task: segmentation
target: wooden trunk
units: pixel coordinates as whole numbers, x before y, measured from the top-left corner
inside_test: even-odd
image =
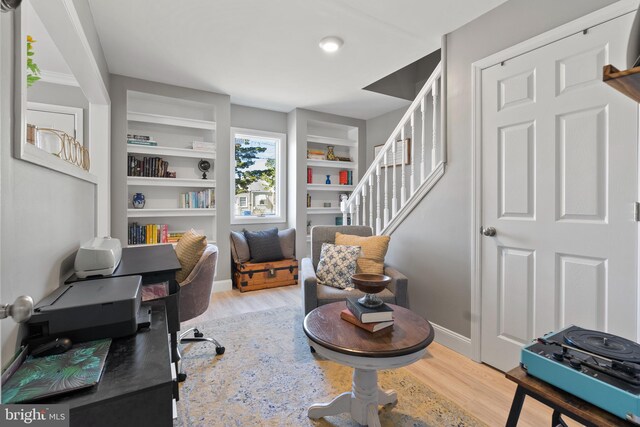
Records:
[[[298,274],[298,261],[294,259],[284,259],[284,260],[260,263],[245,263],[235,264],[234,275],[234,285],[242,292],[297,284]]]

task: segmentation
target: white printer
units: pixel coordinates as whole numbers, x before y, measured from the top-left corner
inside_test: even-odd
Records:
[[[108,237],[96,237],[82,245],[77,252],[74,266],[77,277],[82,279],[91,276],[111,275],[118,266],[120,262],[122,249],[119,239]]]

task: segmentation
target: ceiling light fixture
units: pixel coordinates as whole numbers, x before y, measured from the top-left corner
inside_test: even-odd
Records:
[[[342,39],[336,36],[328,36],[319,41],[319,46],[326,52],[335,52],[345,43]]]

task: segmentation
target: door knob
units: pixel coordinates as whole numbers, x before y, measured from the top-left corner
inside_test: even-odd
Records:
[[[496,229],[493,227],[482,227],[481,229],[481,233],[485,236],[492,237],[496,235]]]

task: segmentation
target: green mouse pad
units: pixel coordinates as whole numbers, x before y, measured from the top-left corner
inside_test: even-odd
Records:
[[[7,381],[2,388],[2,404],[28,402],[92,386],[99,383],[112,339],[102,339],[73,345],[66,353],[36,358],[29,356],[12,376]]]

